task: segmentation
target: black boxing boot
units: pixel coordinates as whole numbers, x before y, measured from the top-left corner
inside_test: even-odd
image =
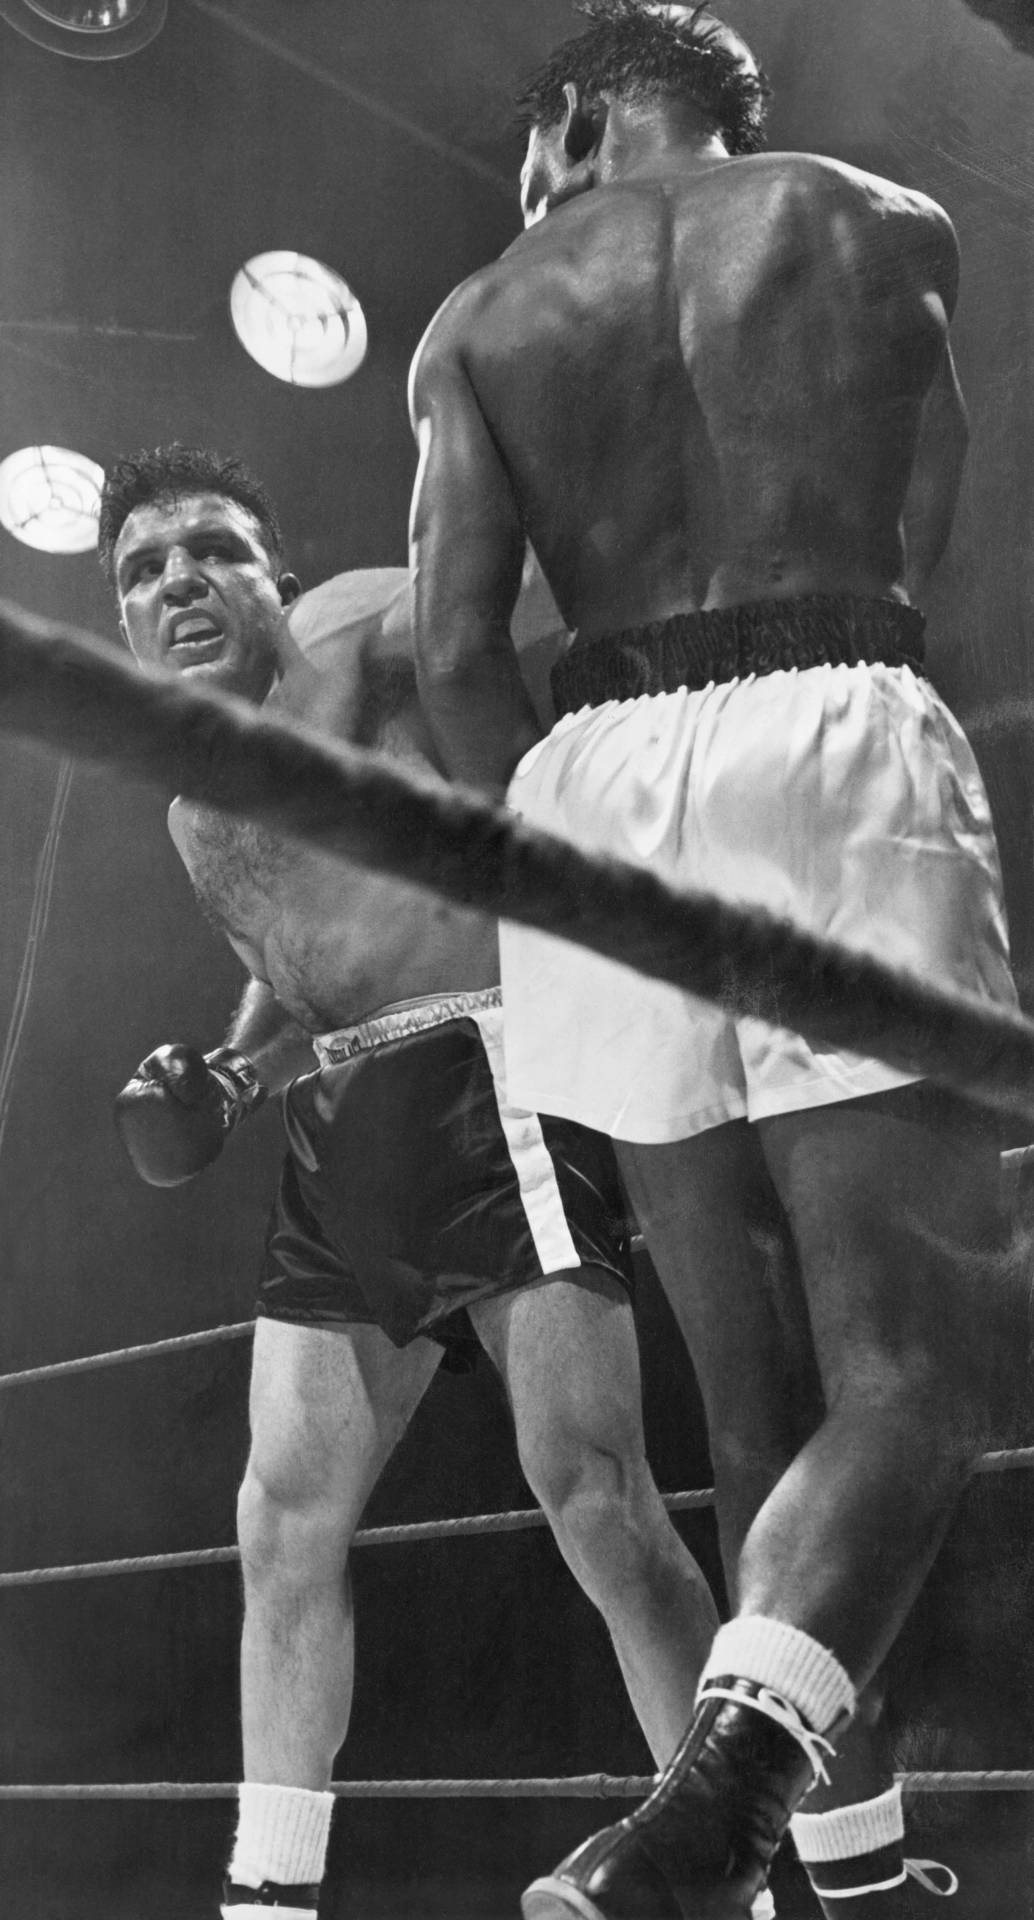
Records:
[[[736,1677],[713,1677],[702,1683],[696,1715],[681,1745],[653,1793],[631,1816],[601,1831],[581,1845],[552,1874],[532,1883],[522,1898],[523,1920],[749,1920],[752,1902],[766,1882],[771,1862],[798,1803],[824,1770],[820,1753],[833,1751],[828,1741],[816,1734],[790,1704],[768,1687]]]
[[[232,1915],[234,1909],[246,1906],[258,1906],[270,1909],[270,1920],[291,1920],[291,1916],[297,1915],[299,1920],[308,1920],[318,1907],[320,1888],[318,1884],[282,1884],[266,1881],[256,1888],[227,1880],[223,1884],[222,1913]]]
[[[242,1910],[269,1909],[269,1920],[313,1920],[318,1908],[320,1884],[263,1882],[258,1888],[233,1882],[227,1877],[223,1884],[221,1911],[222,1920],[236,1920]]]

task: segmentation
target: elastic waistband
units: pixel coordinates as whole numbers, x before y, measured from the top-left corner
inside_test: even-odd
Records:
[[[846,596],[816,595],[789,600],[755,601],[718,609],[678,614],[668,619],[578,642],[553,666],[551,683],[557,716],[591,706],[686,688],[693,691],[737,678],[822,665],[887,664],[923,672],[925,618],[918,609],[894,601]]]
[[[388,1005],[355,1025],[313,1037],[313,1049],[322,1068],[330,1067],[347,1061],[362,1053],[477,1012],[501,1006],[501,988],[497,986],[484,990],[425,996]]]

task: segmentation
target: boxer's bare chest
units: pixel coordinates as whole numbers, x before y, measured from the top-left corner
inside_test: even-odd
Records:
[[[177,800],[170,811],[170,829],[187,867],[197,899],[208,920],[229,936],[253,944],[261,943],[269,917],[283,912],[285,886],[300,857],[297,848],[266,828],[194,802]]]

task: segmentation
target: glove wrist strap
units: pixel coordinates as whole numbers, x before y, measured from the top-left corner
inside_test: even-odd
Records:
[[[254,1064],[243,1054],[224,1046],[205,1055],[205,1062],[211,1074],[220,1084],[225,1096],[223,1103],[223,1119],[224,1131],[229,1134],[264,1103],[268,1096],[268,1090],[260,1081]]]

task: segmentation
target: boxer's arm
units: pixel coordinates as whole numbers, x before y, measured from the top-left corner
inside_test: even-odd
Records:
[[[949,344],[946,338],[938,368],[925,400],[918,444],[903,516],[906,565],[906,588],[914,604],[922,604],[932,575],[948,544],[969,441],[968,419]]]
[[[224,1045],[235,1053],[245,1056],[252,1065],[260,1083],[267,1093],[278,1092],[300,1075],[315,1070],[311,1035],[286,1012],[267,983],[252,977],[246,987],[227,1033]]]
[[[415,651],[421,702],[450,775],[488,790],[503,790],[523,753],[541,737],[542,729],[520,673],[510,623],[521,585],[525,538],[511,484],[453,339],[439,337],[437,324],[417,357],[411,388],[411,414],[420,456],[410,524],[410,562]]]

